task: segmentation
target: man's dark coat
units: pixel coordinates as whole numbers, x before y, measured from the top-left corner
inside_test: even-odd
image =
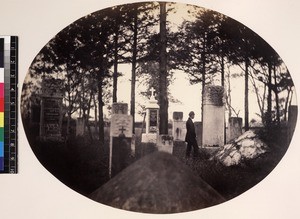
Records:
[[[186,127],[187,131],[185,139],[185,142],[192,143],[194,141],[195,141],[196,136],[194,123],[193,122],[191,118],[188,118],[187,122],[186,123]]]

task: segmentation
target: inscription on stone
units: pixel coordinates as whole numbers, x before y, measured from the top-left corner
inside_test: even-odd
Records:
[[[128,104],[126,103],[113,103],[112,106],[112,114],[127,114],[128,110]]]
[[[110,136],[113,137],[118,137],[121,135],[125,135],[125,137],[132,137],[133,120],[132,117],[130,115],[120,114],[113,114],[111,118]]]
[[[42,102],[42,110],[43,108],[42,115],[42,135],[45,137],[60,137],[61,133],[61,98],[43,97]]]
[[[150,109],[149,111],[150,115],[149,132],[152,133],[156,133],[157,130],[158,118],[157,112],[159,112],[155,109]]]

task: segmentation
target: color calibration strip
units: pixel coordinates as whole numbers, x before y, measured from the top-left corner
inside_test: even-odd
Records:
[[[2,47],[4,62],[3,60],[3,72],[0,72],[0,151],[0,156],[3,155],[0,165],[0,173],[17,173],[17,110],[18,80],[17,82],[18,70],[18,38],[15,36],[0,36],[0,40],[4,42],[3,50]],[[1,149],[1,144],[3,145]]]
[[[0,38],[0,171],[3,171],[4,169],[4,39],[2,38]]]

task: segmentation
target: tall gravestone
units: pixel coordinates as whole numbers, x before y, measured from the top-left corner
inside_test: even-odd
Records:
[[[128,112],[128,104],[124,103],[113,103],[112,108],[112,112],[110,128],[110,146],[109,167],[109,171],[110,177],[114,176],[125,168],[130,164],[131,146],[132,136],[133,120],[132,116],[127,114]]]
[[[224,100],[224,88],[221,86],[206,86],[204,90],[203,103],[203,116],[202,145],[205,147],[220,146],[224,145],[224,117],[225,113]]]
[[[63,86],[63,81],[59,79],[50,78],[48,79],[44,78],[42,82],[41,106],[40,117],[40,134],[39,136],[42,141],[52,140],[53,141],[62,141],[62,104],[63,94],[62,90]]]
[[[158,132],[159,116],[159,107],[157,103],[157,101],[154,97],[154,90],[155,89],[151,88],[151,96],[149,101],[147,105],[146,106],[146,133],[143,133],[142,136],[142,143],[157,143]]]
[[[228,138],[227,140],[229,141],[234,139],[240,136],[241,134],[242,136],[242,118],[238,117],[230,117],[229,120],[228,125],[228,129],[229,135],[228,133]]]
[[[173,112],[173,125],[172,130],[174,141],[185,141],[186,129],[186,123],[187,122],[183,121],[183,112]]]
[[[173,123],[172,132],[174,141],[173,142],[173,150],[172,154],[179,157],[182,157],[186,148],[185,138],[186,134],[186,121],[183,121],[183,112],[173,112]]]

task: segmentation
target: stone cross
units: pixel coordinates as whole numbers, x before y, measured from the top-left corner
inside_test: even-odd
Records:
[[[122,131],[121,132],[121,134],[125,134],[123,133],[126,129],[122,126],[122,128],[118,130]]]
[[[151,92],[151,97],[155,96],[154,95],[155,90],[152,86],[150,90]]]

